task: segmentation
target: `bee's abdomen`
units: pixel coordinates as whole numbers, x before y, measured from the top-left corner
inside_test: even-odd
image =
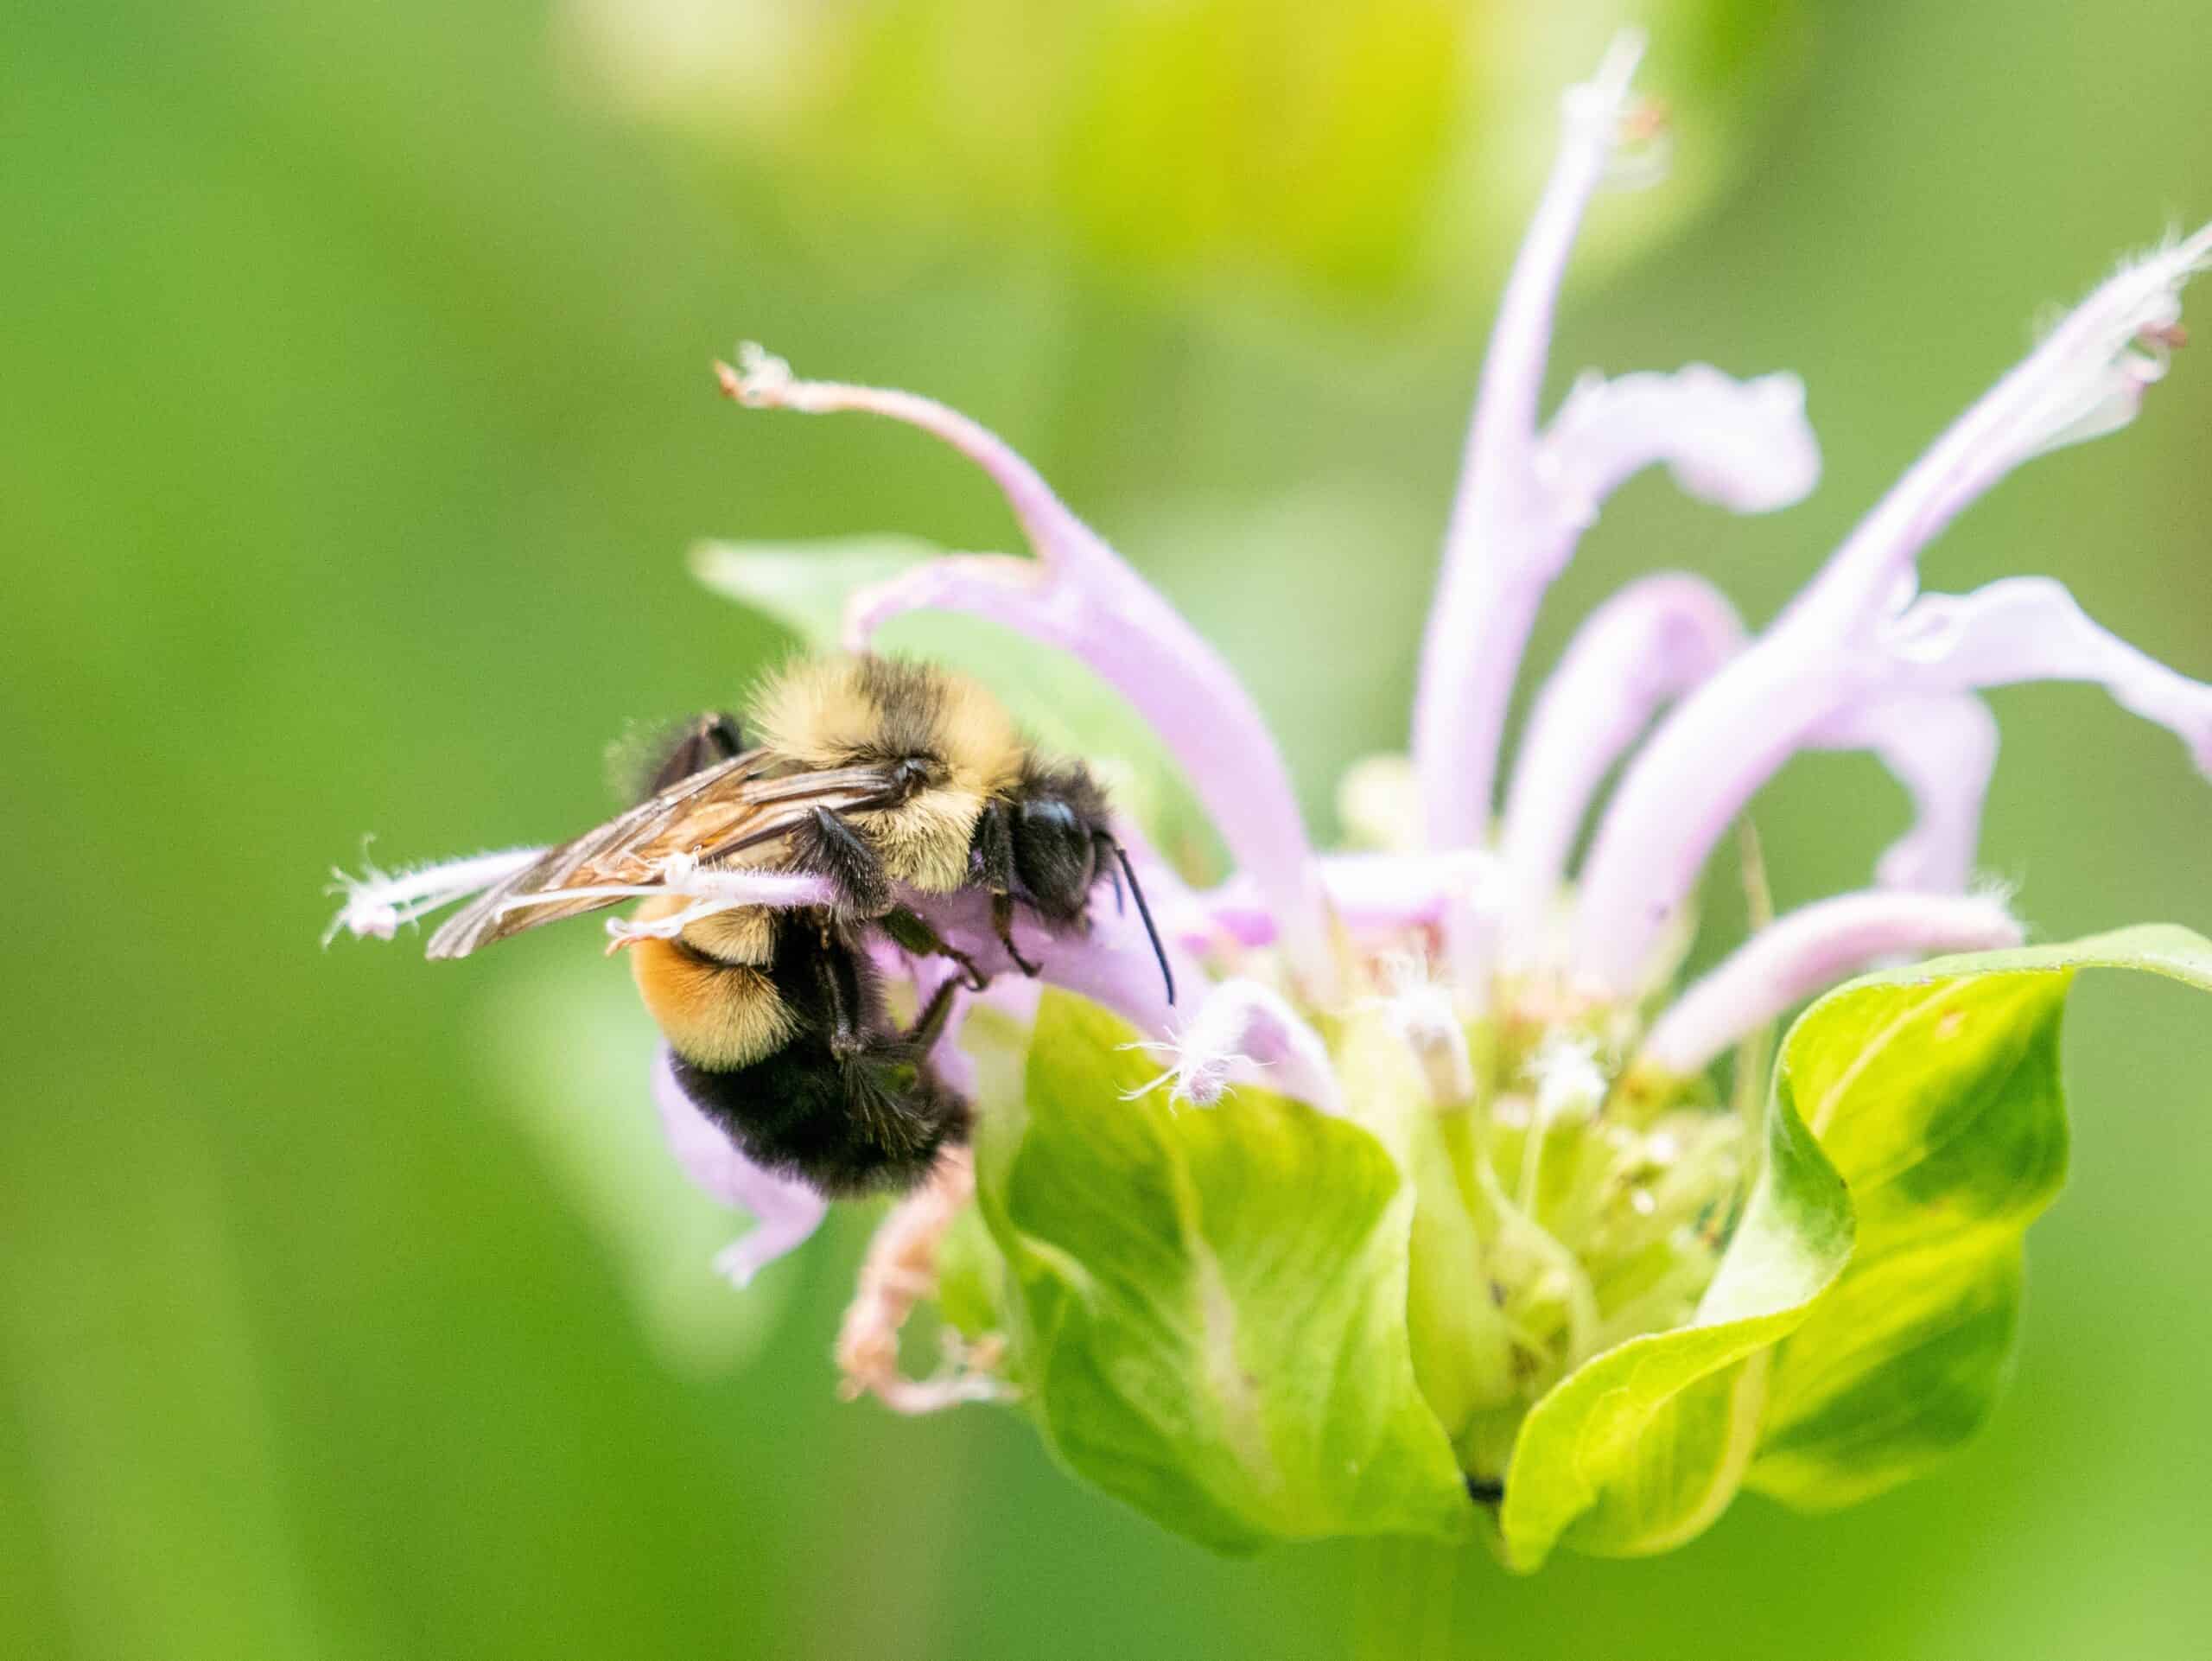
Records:
[[[925,1065],[886,1048],[838,1059],[810,1034],[741,1067],[717,1070],[698,1066],[677,1051],[675,1075],[690,1098],[757,1164],[798,1176],[831,1198],[912,1188],[927,1175],[943,1148],[966,1141],[970,1117],[967,1103],[936,1081]]]
[[[713,1068],[742,1068],[787,1044],[799,1023],[768,973],[754,967],[717,962],[675,941],[647,939],[632,947],[632,970],[643,1000],[677,1058],[693,1066]]]

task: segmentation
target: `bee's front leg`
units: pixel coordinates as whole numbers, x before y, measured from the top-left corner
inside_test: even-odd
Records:
[[[794,867],[829,878],[838,892],[840,908],[850,915],[866,919],[880,918],[893,906],[890,879],[876,850],[836,813],[817,805],[812,811],[810,820],[792,836]]]
[[[1007,805],[995,799],[984,806],[976,831],[975,848],[982,882],[991,894],[992,920],[996,935],[1009,958],[1024,975],[1034,978],[1040,971],[1039,966],[1025,958],[1014,942],[1012,932],[1015,872],[1013,831]]]

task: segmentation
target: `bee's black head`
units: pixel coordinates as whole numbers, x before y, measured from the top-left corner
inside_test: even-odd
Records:
[[[1032,761],[1018,783],[1009,809],[1014,874],[1024,896],[1049,923],[1068,924],[1081,917],[1098,875],[1102,841],[1111,843],[1106,798],[1088,771],[1078,765]]]
[[[1147,907],[1125,852],[1111,832],[1107,799],[1097,782],[1078,764],[1033,762],[1024,772],[1010,808],[1013,871],[1027,900],[1047,922],[1065,925],[1082,918],[1092,889],[1103,875],[1115,878],[1118,905],[1121,882],[1125,879],[1157,957],[1171,1004],[1174,996],[1173,974]]]

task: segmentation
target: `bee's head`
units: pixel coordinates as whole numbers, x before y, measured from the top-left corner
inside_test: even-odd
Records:
[[[1083,915],[1092,888],[1103,875],[1114,875],[1118,905],[1122,881],[1125,879],[1157,956],[1170,1002],[1174,1000],[1173,980],[1166,953],[1127,856],[1110,830],[1105,793],[1084,767],[1071,763],[1045,764],[1031,760],[1017,785],[1011,805],[1013,857],[1015,875],[1027,900],[1048,923],[1071,924]]]
[[[1048,921],[1068,924],[1081,915],[1100,873],[1100,858],[1111,842],[1105,794],[1086,770],[1076,764],[1041,764],[1033,761],[1018,782],[1011,805],[1011,827],[1014,871],[1027,899]]]

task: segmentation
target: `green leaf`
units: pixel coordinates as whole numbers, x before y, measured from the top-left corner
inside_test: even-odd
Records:
[[[1510,1562],[1533,1569],[1559,1541],[1601,1555],[1640,1555],[1679,1545],[1715,1518],[1741,1484],[1808,1508],[1847,1504],[1912,1476],[1980,1426],[2004,1382],[2018,1321],[2024,1231],[2063,1182],[2067,1136],[2058,1074],[2058,1023],[2073,971],[2085,966],[2135,967],[2212,990],[2212,945],[2185,930],[2159,925],[2064,945],[1942,959],[1853,983],[1815,1003],[1790,1029],[1777,1067],[1766,1161],[1751,1204],[1692,1326],[1623,1344],[1574,1371],[1532,1410],[1516,1447],[1500,1521]]]
[[[922,658],[966,671],[992,689],[1044,749],[1085,759],[1097,767],[1120,805],[1143,825],[1156,845],[1194,880],[1211,880],[1225,869],[1217,840],[1178,766],[1147,722],[1080,660],[1061,650],[980,617],[921,610],[891,618],[874,639],[879,649]],[[794,633],[810,651],[838,648],[844,599],[857,589],[890,579],[939,555],[939,550],[917,538],[884,536],[785,544],[706,543],[692,550],[694,575],[709,589],[757,612]]]
[[[764,615],[796,635],[811,649],[831,650],[838,646],[844,600],[854,590],[893,578],[937,556],[938,550],[917,538],[885,536],[823,539],[792,544],[708,542],[694,546],[690,558],[695,577],[709,590]]]
[[[1825,1509],[1863,1499],[1919,1473],[1980,1429],[2005,1384],[2018,1326],[2025,1228],[2056,1197],[2065,1178],[2068,1130],[2060,1080],[2059,1034],[2065,997],[2075,970],[2099,966],[2139,968],[2212,990],[2212,945],[2183,929],[2154,926],[2074,943],[1942,960],[1856,983],[1823,999],[1799,1021],[1789,1041],[1815,1128],[1849,1185],[1859,1217],[1859,1244],[1849,1269],[1776,1355],[1766,1423],[1747,1485],[1802,1508]]]
[[[1416,1386],[1406,1333],[1407,1256],[1413,1196],[1385,1149],[1361,1127],[1260,1090],[1239,1089],[1207,1111],[1172,1104],[1127,1024],[1084,1001],[1049,990],[1041,1001],[1022,1102],[986,1117],[978,1153],[979,1204],[1008,1269],[1007,1298],[1017,1369],[1052,1446],[1073,1471],[1167,1527],[1222,1551],[1245,1551],[1271,1542],[1375,1532],[1467,1537],[1474,1518],[1447,1440]]]
[[[1800,1115],[1786,1048],[1770,1111],[1764,1161],[1745,1214],[1691,1326],[1630,1340],[1586,1362],[1541,1399],[1524,1422],[1508,1474],[1499,1522],[1509,1564],[1533,1571],[1560,1541],[1601,1556],[1643,1555],[1673,1549],[1707,1526],[1732,1499],[1757,1444],[1769,1348],[1802,1321],[1814,1299],[1841,1270],[1852,1251],[1852,1212],[1842,1183]]]

